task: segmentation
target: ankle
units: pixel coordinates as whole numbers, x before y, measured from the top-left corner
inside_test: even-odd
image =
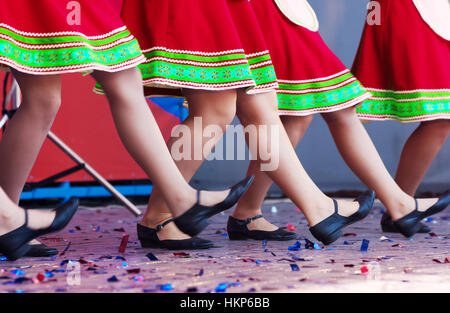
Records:
[[[385,204],[386,207],[388,211],[388,214],[393,218],[391,219],[396,220],[406,215],[411,212],[415,209],[415,203],[414,198],[410,196],[406,196],[401,198],[396,201],[395,202],[391,201],[390,202]]]
[[[251,209],[246,209],[236,208],[236,210],[232,213],[232,217],[236,219],[243,220],[254,217],[258,215],[261,215],[262,213],[261,209],[258,208],[257,210]]]
[[[144,215],[140,221],[139,224],[152,228],[154,228],[158,225],[160,225],[170,219],[173,218],[172,214],[169,212],[159,212],[157,213],[152,213]]]

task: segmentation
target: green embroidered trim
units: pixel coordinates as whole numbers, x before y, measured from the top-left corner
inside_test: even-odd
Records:
[[[36,45],[57,44],[66,43],[81,42],[86,43],[93,46],[98,46],[107,45],[112,43],[120,39],[125,38],[132,34],[127,29],[112,35],[106,38],[98,39],[88,39],[81,36],[72,35],[68,36],[36,37],[29,37],[18,34],[8,29],[0,27],[0,34],[4,35],[25,44]]]
[[[257,85],[276,83],[276,77],[274,68],[272,63],[259,65],[259,63],[270,61],[270,55],[264,55],[246,59],[245,54],[235,53],[211,57],[176,53],[161,51],[154,51],[145,54],[147,58],[163,57],[165,60],[155,59],[147,63],[139,65],[144,81],[151,81],[163,84],[167,82],[174,85],[192,87],[196,86],[201,88],[207,85],[220,85],[244,82],[252,80]],[[232,61],[240,64],[220,64],[218,63]],[[255,68],[250,68],[249,63]]]
[[[304,94],[296,94],[284,93],[281,91],[278,92],[278,108],[281,110],[296,110],[300,111],[304,110],[306,111],[334,106],[349,102],[367,93],[367,92],[358,81],[353,81],[353,82],[341,87],[331,90],[320,92],[312,92]],[[296,86],[299,88],[290,88],[293,89],[308,89],[301,86]],[[285,86],[284,84],[280,84],[280,89]]]
[[[41,71],[47,68],[59,68],[68,67],[83,68],[83,64],[99,64],[105,66],[113,66],[137,58],[142,54],[138,43],[136,39],[123,43],[118,44],[105,50],[97,51],[85,46],[77,47],[54,48],[48,49],[38,49],[34,50],[21,47],[9,40],[0,37],[0,56],[4,59],[12,61],[10,65],[14,64],[18,64],[31,71]],[[41,38],[31,38],[34,44],[48,44],[50,39],[52,44],[72,42],[83,42],[94,43],[94,41],[89,41],[84,38],[76,36],[71,36],[67,37]],[[95,45],[99,45],[100,41],[114,44],[114,41],[129,35],[129,31],[126,30],[105,40],[95,41]],[[6,30],[0,27],[1,32]]]
[[[425,118],[429,119],[431,117],[425,117],[423,116],[444,115],[450,115],[450,92],[433,91],[427,92],[404,93],[400,94],[386,91],[387,92],[371,91],[373,97],[366,101],[360,106],[357,108],[357,112],[362,118],[377,119],[393,119],[401,121],[409,121],[422,120]],[[411,100],[404,102],[400,102],[397,100]],[[430,98],[425,100],[419,99],[424,97]]]
[[[280,89],[289,90],[301,90],[319,88],[328,87],[344,82],[344,81],[354,77],[351,73],[347,73],[343,75],[342,75],[330,80],[318,82],[305,83],[299,84],[288,84],[280,83]]]

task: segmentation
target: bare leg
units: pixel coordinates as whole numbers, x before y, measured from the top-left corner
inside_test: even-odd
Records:
[[[327,123],[336,144],[343,158],[347,164],[352,170],[367,186],[375,191],[379,199],[383,203],[394,220],[399,219],[415,209],[414,199],[403,191],[395,182],[385,167],[379,155],[368,134],[356,114],[355,107],[350,108],[330,113],[322,114]],[[435,203],[437,199],[419,199],[419,210],[425,210]]]
[[[434,120],[436,121],[425,122],[421,123],[419,127],[415,130],[404,145],[396,175],[395,180],[403,191],[412,196],[414,196],[420,183],[423,179],[430,166],[444,144],[450,133],[450,120]]]
[[[18,110],[8,124],[5,132],[0,143],[0,185],[13,202],[18,204],[21,192],[42,146],[49,130],[59,109],[61,101],[60,97],[61,81],[59,75],[51,75],[41,76],[26,74],[13,70],[13,74],[21,89],[22,95],[22,102]]]
[[[262,214],[261,206],[268,191],[272,183],[272,179],[264,172],[259,171],[259,163],[253,160],[250,163],[248,170],[248,175],[256,175],[253,184],[239,201],[232,215],[237,219],[243,220],[249,218]],[[303,137],[313,118],[313,115],[303,117],[293,116],[281,116],[280,118],[288,135],[290,141],[293,147],[297,146],[300,141]],[[264,218],[260,218],[253,221],[247,225],[249,230],[258,230],[273,231],[279,228],[278,227],[270,223]]]
[[[115,124],[120,137],[127,150],[155,184],[159,187],[164,198],[174,216],[179,216],[195,204],[197,200],[196,190],[190,187],[176,167],[166,146],[160,131],[144,97],[140,72],[135,68],[115,73],[100,72],[96,71],[92,74],[98,82],[102,85],[107,95]],[[201,205],[213,205],[223,200],[230,191],[218,192],[201,191]]]
[[[6,130],[0,142],[0,185],[9,198],[17,205],[24,186],[52,124],[61,104],[61,80],[59,75],[46,75],[40,76],[28,74],[12,70],[14,76],[20,87],[22,95],[22,102],[18,109],[12,118],[8,123]],[[9,213],[11,218],[16,217],[16,213],[13,211]],[[30,244],[39,244],[38,240],[33,240]],[[12,209],[14,206],[7,205]],[[18,222],[23,220],[19,217]]]
[[[200,159],[194,159],[194,146],[198,145],[197,149],[203,150],[207,142],[209,146],[205,148],[209,153],[220,137],[208,138],[203,136],[203,130],[207,127],[213,125],[218,127],[222,133],[226,130],[226,126],[230,124],[235,116],[236,98],[236,93],[234,90],[228,91],[202,91],[185,89],[184,93],[189,103],[189,117],[182,123],[183,127],[188,127],[191,134],[197,135],[198,138],[191,137],[191,157],[188,161],[184,159],[175,161],[176,164],[184,178],[189,181],[204,161],[203,154]],[[147,209],[140,223],[145,226],[153,228],[171,218],[172,216],[159,188],[155,188],[152,193]],[[174,223],[170,223],[157,233],[160,240],[169,239],[176,240],[189,238],[189,236],[183,233],[176,227]],[[201,118],[203,128],[202,133],[194,132],[194,118]],[[177,138],[171,137],[168,142],[169,151]]]
[[[238,116],[245,127],[254,125],[256,126],[263,125],[278,128],[278,135],[273,138],[269,136],[264,137],[264,132],[258,128],[258,149],[256,150],[249,144],[252,155],[258,155],[258,151],[274,151],[275,144],[279,144],[279,153],[270,153],[270,157],[269,162],[276,162],[278,157],[278,167],[271,171],[265,172],[302,211],[307,219],[310,226],[313,226],[333,214],[334,210],[332,199],[323,194],[310,178],[299,161],[278,115],[277,103],[277,98],[275,92],[271,92],[254,95],[248,95],[242,90],[238,90],[238,104],[237,108]],[[339,206],[340,215],[348,216],[357,211],[359,205],[353,202],[342,201]]]

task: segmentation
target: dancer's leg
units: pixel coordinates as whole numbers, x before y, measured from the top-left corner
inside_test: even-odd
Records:
[[[347,164],[352,170],[367,186],[375,191],[379,199],[385,206],[394,220],[399,219],[415,209],[414,199],[403,191],[395,182],[385,167],[377,151],[364,127],[358,118],[354,107],[325,114],[322,115],[327,123],[336,144],[343,158]],[[419,199],[419,210],[425,210],[435,203],[438,199]]]
[[[48,75],[42,76],[26,74],[13,70],[13,74],[19,85],[22,93],[22,102],[18,110],[8,124],[5,132],[0,142],[0,185],[13,202],[18,204],[21,192],[37,157],[60,106],[61,100],[60,98],[61,82],[59,75]]]
[[[236,112],[236,93],[234,90],[228,91],[208,91],[185,89],[184,94],[189,104],[189,115],[182,125],[188,130],[191,135],[191,157],[187,159],[176,160],[175,162],[184,178],[189,181],[204,161],[204,156],[211,151],[214,146],[221,137],[215,136],[211,138],[203,136],[203,130],[207,127],[213,126],[218,128],[217,130],[224,133],[227,127],[232,121]],[[140,223],[146,227],[154,228],[172,217],[169,209],[158,186],[153,191],[146,211]],[[176,240],[190,238],[186,234],[182,233],[172,222],[157,233],[160,240],[169,239]],[[169,152],[177,138],[171,137],[168,142]],[[194,157],[194,149],[204,152],[196,160]],[[202,122],[202,129],[195,129],[194,121]],[[204,146],[208,143],[207,147]]]
[[[256,175],[253,184],[239,201],[232,215],[237,219],[243,220],[262,214],[261,210],[261,206],[268,191],[272,183],[272,179],[264,172],[259,171],[259,162],[253,160],[250,162],[248,170],[248,175]],[[303,137],[313,118],[313,115],[303,117],[295,116],[281,116],[280,118],[287,133],[290,141],[293,147],[296,147]],[[253,221],[247,225],[249,230],[259,230],[272,231],[277,229],[278,227],[272,224],[262,217]]]
[[[402,190],[408,194],[414,196],[420,183],[437,155],[444,144],[450,133],[450,120],[435,120],[428,122],[423,122],[411,135],[408,139],[403,148],[396,175],[395,180]]]
[[[24,209],[21,208],[11,200],[9,198],[2,188],[0,188],[0,236],[11,231],[16,229],[20,227],[24,224],[25,220],[25,214]],[[29,219],[27,224],[29,228],[34,229],[42,229],[48,227],[53,221],[55,217],[55,212],[48,210],[28,210],[28,215]]]
[[[119,72],[111,73],[97,71],[92,74],[103,87],[107,95],[116,127],[122,141],[129,152],[154,183],[158,186],[174,216],[179,216],[195,204],[197,200],[196,190],[190,187],[176,167],[166,146],[160,131],[144,97],[140,72],[135,68]],[[214,192],[202,191],[200,203],[207,206],[216,204],[224,199],[230,191]]]
[[[274,151],[276,146],[279,145],[279,152],[270,153],[270,157],[267,162],[274,164],[278,163],[278,167],[266,173],[302,211],[305,215],[311,227],[333,214],[334,208],[332,199],[323,194],[310,178],[302,166],[295,152],[278,115],[276,92],[270,92],[253,95],[249,95],[243,90],[239,90],[238,95],[237,110],[239,119],[244,126],[256,126],[259,137],[258,146],[256,149],[250,144],[250,150],[254,156],[259,155],[257,151]],[[345,216],[349,216],[358,210],[358,204],[354,202],[340,201],[339,209],[339,213]],[[257,126],[264,125],[278,129],[278,134],[272,138],[263,130]],[[259,157],[258,159],[260,164],[262,163]]]

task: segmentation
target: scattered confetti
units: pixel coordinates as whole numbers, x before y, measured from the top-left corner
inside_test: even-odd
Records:
[[[297,264],[290,264],[291,270],[294,271],[299,271],[300,270]]]
[[[124,253],[127,247],[128,242],[129,238],[129,234],[124,234],[123,233],[122,238],[119,248],[119,253]]]
[[[288,250],[293,251],[297,251],[301,249],[301,245],[300,241],[296,241],[296,242],[293,246],[289,246],[288,249]]]
[[[290,223],[288,223],[286,227],[289,231],[296,231],[296,228]]]
[[[370,241],[366,239],[363,239],[362,242],[360,249],[360,251],[366,252],[367,250],[368,252],[369,243]]]

